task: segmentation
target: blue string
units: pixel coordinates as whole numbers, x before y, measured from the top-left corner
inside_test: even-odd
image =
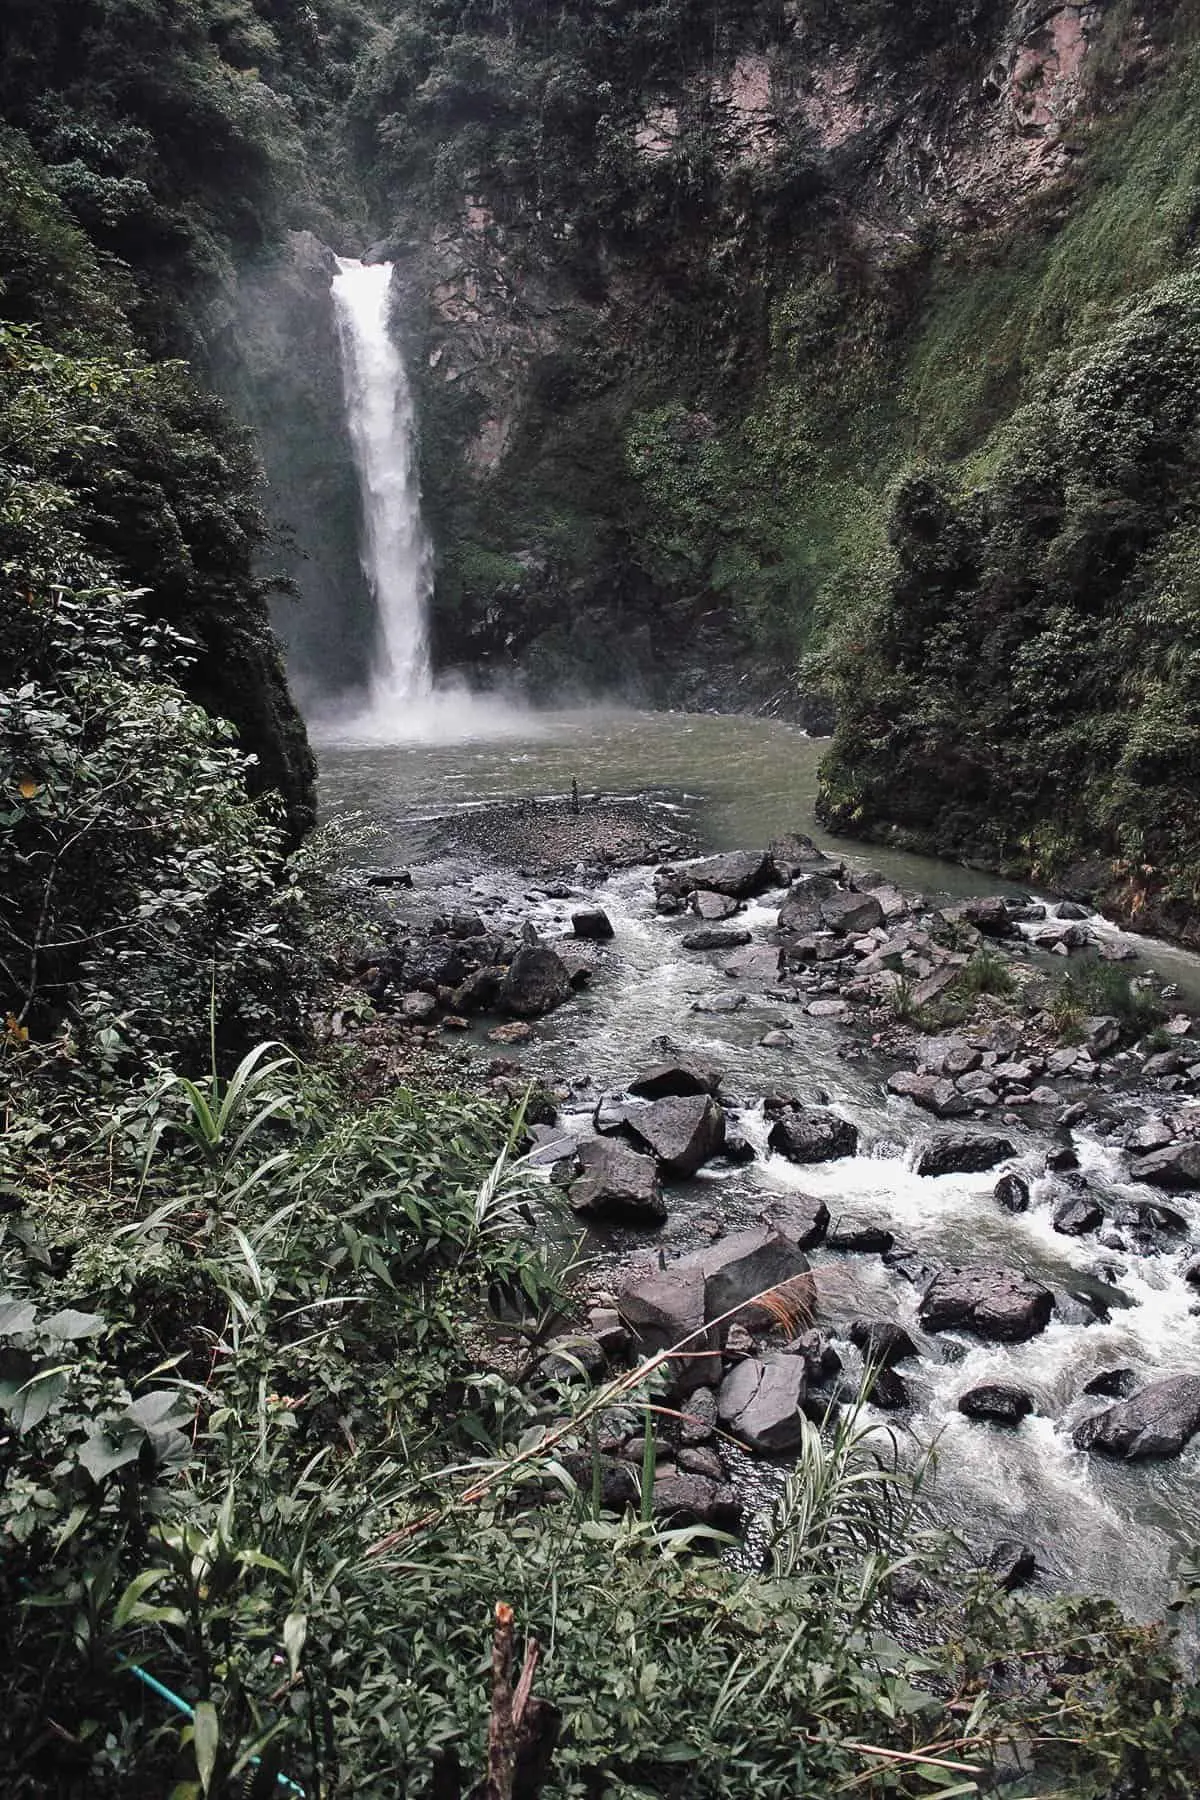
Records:
[[[120,1665],[171,1706],[189,1719],[194,1719],[194,1710],[185,1700],[140,1666],[124,1658],[119,1658]],[[280,1772],[277,1776],[277,1783],[305,1800],[305,1790],[285,1775]],[[257,1766],[262,1759],[254,1756],[250,1761]]]

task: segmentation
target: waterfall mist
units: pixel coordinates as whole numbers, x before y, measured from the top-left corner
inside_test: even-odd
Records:
[[[414,399],[401,353],[390,329],[391,263],[368,264],[339,256],[332,291],[341,355],[347,424],[361,496],[360,558],[376,614],[366,695],[355,705],[325,712],[310,722],[318,737],[380,742],[433,741],[530,733],[528,712],[495,695],[478,695],[462,681],[434,683],[428,645],[428,614],[433,582],[432,549],[422,521],[416,452]]]

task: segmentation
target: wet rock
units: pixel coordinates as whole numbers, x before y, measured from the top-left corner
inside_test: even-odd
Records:
[[[917,1174],[924,1176],[938,1176],[950,1173],[978,1173],[991,1169],[999,1162],[1015,1154],[1014,1146],[1008,1137],[983,1134],[939,1134],[924,1147],[917,1164]]]
[[[1137,1390],[1140,1380],[1132,1367],[1119,1367],[1098,1374],[1085,1383],[1082,1390],[1083,1394],[1120,1399],[1127,1398]]]
[[[997,938],[1010,938],[1018,935],[1018,929],[1012,918],[1005,900],[997,896],[970,898],[956,909],[957,915],[967,923],[972,925],[985,936]]]
[[[1099,1229],[1105,1218],[1103,1207],[1093,1197],[1086,1195],[1069,1195],[1059,1202],[1054,1211],[1052,1219],[1053,1230],[1063,1235],[1075,1237],[1086,1235]]]
[[[889,1092],[900,1097],[911,1099],[917,1106],[940,1117],[964,1116],[971,1111],[972,1101],[957,1089],[952,1080],[927,1073],[899,1071],[889,1077],[886,1085]]]
[[[694,1013],[720,1015],[729,1014],[743,1009],[747,1003],[747,996],[740,993],[726,993],[713,996],[694,1002],[691,1009]]]
[[[882,1259],[886,1266],[893,1270],[900,1278],[917,1287],[925,1287],[936,1272],[936,1268],[919,1255],[911,1246],[897,1243],[888,1251],[883,1253]]]
[[[1079,1170],[1079,1154],[1073,1146],[1062,1146],[1048,1152],[1045,1161],[1045,1168],[1048,1173],[1059,1173]]]
[[[716,1094],[720,1083],[722,1071],[711,1065],[687,1059],[656,1064],[640,1071],[628,1085],[628,1092],[632,1095],[651,1100],[690,1095]]]
[[[676,1525],[705,1525],[723,1531],[735,1531],[741,1522],[742,1506],[736,1491],[728,1482],[714,1480],[701,1474],[680,1470],[674,1473],[661,1473],[655,1479],[652,1496],[652,1510],[654,1518],[667,1520]]]
[[[525,1161],[532,1167],[553,1169],[561,1165],[572,1166],[577,1165],[579,1145],[576,1137],[556,1126],[538,1124],[531,1127],[529,1133],[531,1147],[526,1153]]]
[[[727,1161],[736,1164],[747,1164],[753,1162],[757,1155],[756,1145],[741,1122],[727,1114],[723,1154]]]
[[[839,1374],[843,1366],[841,1357],[820,1331],[811,1330],[801,1334],[786,1345],[786,1353],[801,1356],[805,1363],[808,1382],[812,1386],[818,1386]]]
[[[1032,1396],[1025,1389],[1000,1383],[984,1383],[965,1392],[957,1402],[957,1411],[971,1418],[1016,1426],[1035,1408]]]
[[[815,1018],[841,1018],[849,1015],[851,1008],[845,1000],[838,998],[817,999],[805,1007],[806,1015]]]
[[[569,998],[571,991],[570,973],[554,951],[541,944],[525,944],[517,951],[499,987],[497,1003],[500,1010],[522,1018],[540,1017]]]
[[[1060,919],[1071,921],[1082,921],[1089,918],[1090,914],[1087,908],[1079,903],[1068,899],[1060,902],[1055,906],[1055,916]]]
[[[828,875],[807,875],[799,878],[789,890],[778,914],[777,924],[780,932],[804,938],[822,927],[822,906],[840,892],[835,883]]]
[[[662,1198],[655,1161],[610,1138],[584,1140],[579,1147],[579,1158],[583,1171],[581,1178],[572,1184],[568,1192],[573,1211],[589,1216],[619,1219],[636,1224],[653,1225],[663,1223],[668,1213]]]
[[[768,853],[778,879],[782,883],[791,883],[801,876],[826,871],[834,871],[839,867],[804,833],[794,832],[785,834],[771,841]]]
[[[1150,1383],[1131,1397],[1082,1421],[1073,1434],[1076,1446],[1127,1460],[1176,1456],[1200,1429],[1200,1373],[1175,1375]]]
[[[916,1054],[919,1069],[924,1073],[956,1079],[969,1075],[980,1068],[982,1053],[961,1037],[949,1036],[924,1040],[918,1045]]]
[[[634,1280],[621,1293],[617,1310],[630,1331],[639,1354],[649,1358],[687,1339],[683,1352],[666,1365],[678,1389],[683,1395],[719,1380],[721,1369],[719,1332],[706,1324],[704,1270],[696,1253]]]
[[[708,1094],[664,1098],[626,1114],[626,1129],[653,1154],[661,1171],[680,1178],[690,1178],[703,1163],[720,1153],[725,1140],[725,1122],[723,1110]]]
[[[769,1148],[796,1163],[816,1163],[856,1154],[858,1146],[858,1130],[852,1123],[829,1111],[793,1109],[784,1113],[773,1125],[768,1140]]]
[[[771,1214],[772,1220],[782,1232],[802,1250],[812,1248],[822,1241],[829,1226],[830,1214],[826,1204],[821,1198],[800,1194],[789,1197],[773,1208]]]
[[[752,943],[751,933],[743,929],[723,929],[716,927],[708,927],[684,935],[681,941],[683,949],[695,951],[711,951],[730,950]]]
[[[883,922],[883,911],[879,902],[871,894],[859,894],[847,891],[832,894],[821,905],[821,918],[824,926],[840,935],[855,935],[867,932]]]
[[[712,1481],[724,1483],[726,1479],[725,1469],[717,1452],[708,1446],[681,1447],[676,1459],[680,1471],[701,1475]]]
[[[788,1031],[780,1029],[774,1029],[765,1033],[759,1041],[759,1047],[771,1049],[788,1049],[793,1047],[795,1041]]]
[[[1130,1178],[1170,1191],[1188,1191],[1200,1188],[1200,1141],[1194,1140],[1171,1144],[1136,1159],[1130,1165]]]
[[[887,882],[864,889],[880,906],[885,924],[891,924],[905,917],[911,909],[908,899],[899,889]]]
[[[911,1336],[903,1326],[893,1321],[857,1319],[852,1323],[849,1334],[851,1342],[861,1351],[865,1360],[870,1363],[890,1367],[898,1362],[918,1355],[918,1349]]]
[[[969,1330],[988,1340],[1014,1342],[1031,1338],[1045,1329],[1055,1305],[1052,1291],[1019,1272],[992,1265],[971,1265],[944,1269],[936,1275],[921,1300],[919,1315],[923,1324],[930,1332],[958,1328]]]
[[[910,1404],[909,1390],[904,1378],[893,1369],[885,1367],[876,1372],[867,1397],[871,1403],[882,1410],[893,1411],[902,1410]]]
[[[717,1419],[716,1396],[710,1387],[700,1387],[692,1393],[681,1410],[682,1416],[679,1426],[679,1440],[682,1445],[698,1445],[710,1442],[715,1433]]]
[[[608,914],[602,908],[594,907],[579,910],[572,913],[572,927],[576,938],[593,941],[606,941],[614,938],[614,929]]]
[[[993,1576],[999,1586],[1006,1591],[1014,1591],[1029,1584],[1037,1574],[1037,1563],[1034,1551],[1017,1540],[1003,1539],[997,1542],[987,1557],[985,1567]]]
[[[764,852],[736,851],[689,865],[684,872],[692,887],[710,890],[740,900],[760,894],[776,882],[776,871],[770,857]]]
[[[514,1044],[528,1041],[532,1035],[532,1027],[522,1020],[491,1029],[488,1033],[489,1040],[504,1044]]]
[[[801,1357],[783,1355],[761,1359],[747,1358],[728,1374],[718,1392],[718,1419],[754,1452],[780,1453],[796,1447],[803,1436],[802,1407],[806,1386],[805,1364]]]
[[[808,1260],[794,1239],[772,1225],[737,1232],[692,1255],[697,1257],[704,1276],[706,1317],[711,1320],[737,1309],[729,1323],[739,1322],[751,1330],[768,1328],[779,1323],[778,1313],[754,1298],[765,1291],[776,1291],[782,1304],[800,1315],[811,1309],[814,1291]]]
[[[486,925],[478,911],[461,911],[452,914],[448,922],[448,935],[457,940],[478,940],[486,935]]]
[[[828,1249],[853,1253],[883,1253],[891,1249],[894,1243],[894,1234],[889,1228],[877,1221],[854,1216],[848,1216],[835,1220],[827,1232],[825,1242]]]
[[[690,909],[701,919],[708,923],[719,923],[737,914],[741,909],[742,903],[733,897],[704,889],[696,889],[689,898]]]
[[[723,972],[732,979],[769,987],[774,985],[779,977],[781,964],[781,954],[777,946],[758,943],[751,944],[736,951],[722,964]]]
[[[1030,1191],[1027,1181],[1018,1173],[1011,1172],[1001,1177],[993,1189],[994,1198],[1003,1209],[1011,1213],[1022,1213],[1029,1209]]]
[[[1182,1271],[1182,1278],[1190,1286],[1200,1288],[1200,1257],[1193,1259],[1186,1264]]]
[[[490,1010],[495,1006],[505,972],[501,966],[482,967],[467,975],[452,995],[452,1004],[457,1012],[466,1014]]]

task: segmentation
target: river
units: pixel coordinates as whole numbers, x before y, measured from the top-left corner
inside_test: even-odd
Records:
[[[927,1260],[995,1260],[1075,1290],[1101,1280],[1123,1296],[1107,1322],[1056,1322],[1027,1344],[1000,1347],[947,1333],[930,1344],[911,1382],[913,1408],[892,1418],[908,1458],[936,1444],[932,1513],[984,1552],[997,1538],[1018,1538],[1034,1548],[1045,1582],[1108,1594],[1138,1616],[1160,1610],[1180,1553],[1200,1545],[1200,1437],[1175,1461],[1115,1465],[1075,1450],[1069,1437],[1085,1380],[1102,1370],[1129,1365],[1146,1378],[1200,1367],[1200,1323],[1177,1256],[1122,1257],[1052,1231],[1043,1163],[1047,1136],[1012,1130],[1035,1201],[1024,1215],[1004,1214],[990,1198],[995,1175],[918,1178],[912,1168],[913,1147],[930,1132],[930,1120],[882,1091],[886,1065],[842,1059],[848,1036],[833,1022],[798,1016],[796,1007],[760,998],[734,1015],[693,1014],[692,1002],[728,985],[718,965],[682,950],[683,921],[656,918],[648,869],[616,874],[598,895],[617,931],[589,992],[539,1025],[528,1064],[573,1091],[565,1116],[585,1119],[595,1096],[630,1076],[662,1033],[725,1068],[724,1086],[749,1104],[773,1085],[818,1084],[860,1128],[863,1149],[857,1157],[800,1169],[773,1155],[674,1187],[668,1224],[654,1239],[654,1250],[689,1248],[714,1215],[727,1225],[756,1221],[770,1196],[795,1188],[824,1197],[832,1211],[880,1218]],[[824,837],[812,818],[821,745],[784,723],[745,718],[640,713],[609,709],[532,716],[497,704],[470,714],[448,704],[411,724],[415,741],[401,745],[327,732],[318,744],[325,815],[358,811],[381,831],[369,860],[413,865],[416,887],[472,905],[519,901],[549,937],[567,928],[571,901],[563,901],[444,848],[445,815],[497,801],[566,794],[574,777],[584,792],[649,796],[665,820],[688,827],[705,849],[752,848],[785,831],[801,829],[854,866],[877,868],[901,886],[948,898],[998,890],[1002,883],[949,864]],[[814,1252],[823,1324],[836,1327],[863,1315],[895,1317],[915,1330],[917,1291],[874,1256]],[[1033,1392],[1038,1410],[1015,1430],[969,1421],[954,1408],[958,1394],[986,1379],[1016,1382]],[[1073,1134],[1082,1167],[1120,1192],[1122,1164],[1110,1144],[1081,1124]],[[644,1235],[595,1233],[590,1248],[606,1271],[647,1255]],[[1166,976],[1200,995],[1200,963],[1183,953],[1142,944]],[[738,922],[764,938],[774,921],[774,906],[754,903]],[[762,1048],[764,1031],[782,1025],[794,1035],[788,1049]],[[1190,1197],[1177,1203],[1200,1241],[1200,1209]]]

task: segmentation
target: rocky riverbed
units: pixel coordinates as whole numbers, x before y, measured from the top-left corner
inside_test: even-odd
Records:
[[[1030,1443],[1024,1462],[998,1461],[1033,1484],[1032,1464],[1052,1445],[1056,1467],[1085,1489],[1119,1466],[1126,1519],[1137,1466],[1192,1468],[1200,1437],[1200,1048],[1193,1021],[1127,942],[1077,907],[1008,894],[937,905],[866,870],[852,871],[797,832],[757,851],[688,859],[648,814],[595,808],[576,837],[580,807],[542,820],[507,809],[470,826],[474,845],[506,844],[485,868],[432,864],[402,886],[395,871],[377,872],[386,901],[377,942],[360,950],[355,976],[377,1012],[370,1025],[340,1024],[379,1044],[461,1044],[477,1079],[513,1094],[537,1081],[527,1148],[585,1226],[597,1262],[578,1316],[550,1349],[546,1370],[604,1372],[687,1339],[670,1368],[682,1421],[656,1444],[655,1513],[729,1527],[753,1507],[757,1475],[796,1448],[804,1416],[818,1422],[852,1397],[869,1366],[872,1406],[897,1424],[944,1431],[965,1465],[991,1466],[987,1444]],[[1031,1486],[1027,1536],[1012,1536],[1023,1510],[999,1493],[990,1542],[986,1493],[969,1508],[977,1545],[1008,1582],[1065,1574]],[[642,1415],[615,1412],[602,1433],[603,1494],[616,1505],[629,1496],[644,1452]],[[646,1002],[658,963],[672,971],[670,995]],[[624,998],[635,1015],[625,1041],[611,1027]],[[766,1286],[779,1290],[777,1310],[747,1305]],[[1144,1477],[1155,1513],[1167,1492],[1154,1474]],[[765,1061],[777,1076],[753,1085]]]

